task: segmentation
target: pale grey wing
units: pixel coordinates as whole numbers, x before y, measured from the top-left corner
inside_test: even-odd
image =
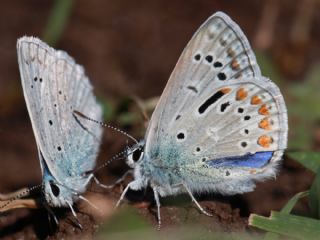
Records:
[[[226,194],[233,194],[251,191],[254,187],[254,180],[262,180],[269,177],[274,177],[284,150],[287,145],[287,135],[288,131],[287,112],[284,100],[277,86],[265,78],[258,78],[229,80],[204,91],[200,97],[186,108],[177,120],[175,119],[170,135],[151,145],[147,155],[152,161],[153,166],[173,171],[176,178],[175,184],[183,182],[193,191],[214,191]]]
[[[94,166],[100,143],[102,133],[102,129],[93,123],[87,122],[80,123],[73,116],[73,110],[77,110],[82,112],[94,119],[98,120],[102,120],[102,111],[93,94],[92,87],[81,66],[77,65],[74,60],[63,51],[57,51],[50,47],[39,39],[31,37],[23,37],[18,40],[17,47],[19,66],[24,95],[31,120],[38,148],[41,152],[50,171],[53,176],[58,179],[65,177],[77,176],[86,171],[91,170]]]
[[[275,176],[284,151],[287,146],[288,123],[287,118],[287,112],[284,100],[277,86],[265,78],[260,77],[251,79],[231,80],[213,89],[207,89],[203,94],[203,98],[194,102],[175,124],[176,131],[171,136],[171,145],[175,147],[175,151],[180,153],[176,164],[179,168],[184,182],[194,191],[204,192],[213,191],[228,195],[252,191],[255,186],[254,180],[262,180]],[[184,132],[184,138],[179,140],[179,134]]]
[[[255,77],[259,77],[261,74],[253,52],[245,36],[236,23],[223,13],[219,12],[210,17],[198,30],[194,35],[183,52],[168,82],[153,114],[151,120],[146,136],[146,149],[148,152],[149,146],[159,141],[171,133],[176,119],[197,99],[201,96],[206,89],[214,89],[216,85],[229,79],[237,79]]]
[[[284,100],[277,86],[265,78],[262,77],[258,78],[230,80],[223,83],[217,84],[214,88],[206,89],[198,99],[190,104],[188,108],[184,110],[179,119],[175,120],[170,137],[166,137],[166,141],[176,145],[180,149],[183,156],[181,160],[186,159],[186,164],[191,164],[204,162],[222,158],[242,156],[248,154],[254,154],[258,152],[268,152],[283,151],[287,145],[287,135],[288,129],[287,116],[287,112]],[[282,154],[274,154],[271,162],[279,161]]]

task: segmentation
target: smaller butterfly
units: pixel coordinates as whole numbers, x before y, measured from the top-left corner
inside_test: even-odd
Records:
[[[144,188],[149,185],[153,190],[157,208],[159,228],[161,223],[159,196],[165,196],[183,193],[188,193],[196,205],[204,214],[209,215],[200,205],[194,197],[194,193],[216,192],[226,195],[249,192],[255,188],[255,181],[261,181],[275,176],[287,143],[288,126],[287,121],[287,112],[284,100],[277,86],[268,79],[262,76],[254,54],[245,36],[236,23],[231,20],[227,15],[221,12],[217,12],[204,23],[195,34],[184,50],[163,92],[151,118],[144,140],[128,150],[127,164],[134,169],[134,180],[127,185],[120,198],[117,205],[122,201],[128,189],[137,190]]]
[[[93,169],[95,165],[102,134],[102,127],[91,127],[92,122],[85,126],[73,114],[74,109],[90,114],[95,119],[102,120],[102,108],[97,102],[93,94],[91,85],[81,66],[76,64],[74,60],[65,52],[55,50],[37,38],[31,37],[23,37],[17,40],[17,48],[19,67],[23,91],[37,145],[41,169],[43,178],[41,186],[44,197],[44,205],[52,213],[49,207],[69,207],[76,218],[76,214],[72,206],[79,198],[88,201],[81,195],[86,189],[89,182],[93,178],[93,174],[84,174],[89,170]]]

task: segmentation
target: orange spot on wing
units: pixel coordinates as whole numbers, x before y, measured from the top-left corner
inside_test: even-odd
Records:
[[[251,175],[252,174],[256,174],[257,171],[254,169],[253,169],[249,171]]]
[[[258,144],[263,147],[266,148],[270,147],[270,146],[273,142],[273,141],[272,137],[265,135],[261,135],[263,136],[260,136],[258,140]]]
[[[241,101],[239,100],[244,100],[247,96],[248,95],[247,91],[243,88],[241,88],[237,91],[236,96],[236,100]]]
[[[258,111],[260,115],[269,115],[269,113],[270,115],[269,110],[266,104],[263,104],[259,109]]]
[[[230,92],[231,90],[231,88],[222,88],[220,91],[224,94],[226,94]]]
[[[266,130],[271,130],[271,127],[268,119],[266,118],[265,118],[261,120],[259,124],[259,127]]]
[[[253,105],[257,105],[262,103],[262,101],[259,96],[253,96],[251,99],[251,104]]]
[[[236,59],[233,59],[231,62],[231,68],[234,70],[239,70],[240,69],[240,65]]]

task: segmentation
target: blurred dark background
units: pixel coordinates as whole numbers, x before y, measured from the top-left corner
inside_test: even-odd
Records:
[[[143,136],[143,120],[130,97],[135,96],[147,105],[155,97],[160,95],[179,56],[194,32],[210,15],[217,11],[223,11],[238,23],[248,38],[256,53],[263,74],[277,83],[284,95],[289,110],[289,151],[302,150],[320,150],[320,70],[319,66],[320,48],[320,3],[315,0],[271,0],[215,1],[211,0],[173,1],[156,0],[148,1],[101,0],[53,1],[34,0],[24,1],[12,0],[0,2],[0,192],[9,192],[27,186],[31,186],[41,182],[41,175],[34,138],[22,92],[16,54],[16,39],[24,35],[40,37],[56,48],[65,50],[80,64],[84,66],[97,95],[105,110],[105,121],[125,129],[138,138]],[[271,209],[280,209],[294,193],[308,189],[313,176],[286,156],[283,169],[276,180],[260,184],[255,192],[223,200],[235,208],[240,208],[241,216],[247,217],[250,212],[268,214]],[[99,158],[101,163],[121,150],[127,141],[122,137],[107,130],[104,138],[103,149]],[[107,170],[101,173],[103,179],[109,179],[108,175],[116,175],[124,165],[119,164],[110,169],[115,169],[116,173]],[[297,211],[305,211],[306,205],[300,204]],[[13,227],[9,235],[15,232]]]

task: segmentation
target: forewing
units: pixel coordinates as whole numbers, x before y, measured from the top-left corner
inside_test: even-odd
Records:
[[[201,96],[206,89],[214,89],[217,85],[232,79],[239,79],[256,77],[260,77],[260,70],[258,66],[253,52],[245,36],[236,23],[223,13],[219,12],[209,18],[198,30],[194,35],[183,52],[169,80],[153,114],[150,122],[146,136],[146,152],[155,141],[157,144],[170,135],[175,127],[175,122],[188,107]]]
[[[76,64],[74,60],[66,53],[62,51],[57,51],[50,47],[39,39],[31,37],[23,37],[17,41],[17,47],[19,66],[24,95],[31,120],[33,129],[38,147],[41,152],[52,175],[56,178],[62,180],[63,177],[76,176],[94,167],[97,154],[101,139],[102,129],[93,123],[87,122],[81,122],[73,116],[73,109],[82,112],[94,119],[98,120],[102,120],[102,110],[96,101],[92,91],[92,87],[82,67]]]

